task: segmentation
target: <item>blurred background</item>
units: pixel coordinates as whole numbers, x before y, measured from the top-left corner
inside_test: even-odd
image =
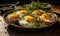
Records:
[[[20,4],[30,3],[32,1],[30,0],[0,0],[0,4],[13,4],[19,1],[20,1]],[[60,0],[33,0],[36,1],[45,2],[49,3],[53,5],[56,5],[60,6]]]

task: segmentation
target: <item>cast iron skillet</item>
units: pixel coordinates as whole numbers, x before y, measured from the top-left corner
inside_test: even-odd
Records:
[[[8,12],[4,13],[3,18],[4,16],[4,20],[8,25],[13,26],[18,28],[27,29],[37,29],[35,30],[40,29],[42,28],[40,27],[34,28],[25,28],[25,27],[12,24],[10,24],[12,23],[7,20],[6,19],[7,14],[12,12],[14,10],[9,10],[11,11],[6,11]],[[56,23],[57,19],[57,15],[53,13],[54,14],[56,19],[55,20],[54,22],[48,26],[45,27],[41,27],[43,28],[46,28],[51,26],[55,24],[54,23]]]
[[[11,10],[7,12],[2,16],[4,17],[4,21],[9,25],[19,28],[28,29],[40,29],[41,27],[33,28],[28,28],[21,26],[13,24],[10,24],[12,23],[7,20],[6,19],[7,14],[11,13],[13,10]],[[42,28],[50,27],[50,26],[54,25],[55,22],[56,24],[57,19],[57,15],[53,13],[55,16],[55,21],[51,24],[45,27],[42,27]]]

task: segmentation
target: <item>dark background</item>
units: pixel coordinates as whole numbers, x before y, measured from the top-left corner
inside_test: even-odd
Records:
[[[19,1],[20,1],[20,4],[29,3],[32,1],[30,0],[0,0],[0,4],[7,4],[7,3],[11,4],[9,3],[13,4]],[[60,6],[60,0],[38,0],[38,1],[42,2],[46,2],[51,4]],[[36,1],[37,1],[37,0],[33,0]]]

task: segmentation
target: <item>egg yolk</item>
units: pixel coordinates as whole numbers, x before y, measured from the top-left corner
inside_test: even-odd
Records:
[[[20,10],[20,13],[23,14],[27,14],[27,11],[25,10]]]
[[[43,14],[42,17],[48,20],[50,20],[51,16],[52,15],[47,14]]]
[[[18,18],[20,16],[17,14],[11,14],[10,17],[11,20],[14,20]]]
[[[40,10],[36,10],[32,12],[32,14],[39,15],[41,15],[42,14]]]
[[[24,19],[29,22],[31,22],[35,19],[31,16],[25,16]]]

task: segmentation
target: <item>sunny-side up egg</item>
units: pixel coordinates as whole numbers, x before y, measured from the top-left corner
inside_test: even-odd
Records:
[[[22,26],[29,28],[33,27],[32,21],[33,22],[34,21],[34,17],[30,16],[24,16],[24,19],[20,20],[19,19],[19,24]]]
[[[34,21],[34,17],[30,16],[25,16],[24,19],[29,22],[33,22]]]
[[[36,10],[32,12],[32,14],[37,15],[42,15],[42,11],[40,10]]]
[[[9,18],[12,22],[13,21],[19,18],[19,15],[15,13],[8,15],[8,20]]]
[[[40,16],[41,19],[46,22],[53,22],[51,20],[52,16],[49,14],[42,14],[44,15]]]
[[[21,17],[27,14],[28,12],[25,10],[19,10],[21,11],[17,11],[17,15],[18,13],[20,17]]]

